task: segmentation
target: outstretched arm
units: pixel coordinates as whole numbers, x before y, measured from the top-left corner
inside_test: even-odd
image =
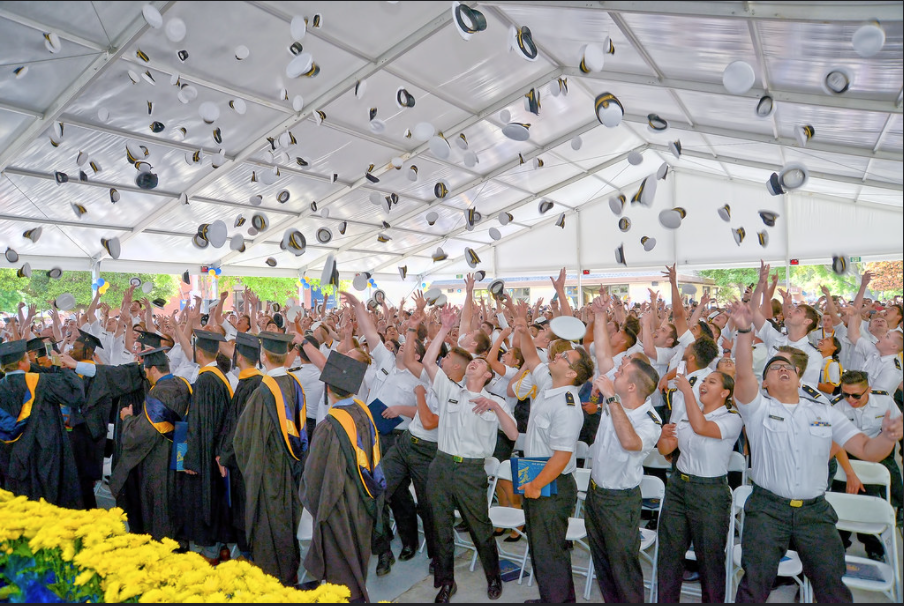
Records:
[[[594,330],[594,335],[595,353],[597,365],[600,375],[604,375],[614,367],[614,362],[611,345],[608,333],[608,323],[607,310],[609,302],[607,294],[597,298],[590,304],[595,317]]]
[[[677,285],[676,266],[666,266],[666,271],[662,272],[663,277],[667,277],[670,283],[671,291],[673,319],[677,334],[680,338],[688,329],[686,311],[683,305],[680,292]]]
[[[563,266],[557,278],[550,277],[551,280],[560,303],[561,311],[561,316],[572,316],[572,309],[568,298],[565,291],[566,270]]]
[[[735,399],[740,404],[748,404],[755,399],[759,390],[759,386],[753,371],[753,347],[752,314],[750,308],[742,303],[734,302],[731,317],[737,328],[737,335],[734,349],[736,357],[736,374]]]
[[[440,329],[427,350],[425,354],[425,358],[423,362],[424,368],[427,372],[431,382],[434,381],[439,368],[437,364],[437,359],[446,336],[453,326],[456,319],[456,313],[447,306],[444,306],[441,313],[442,324]]]

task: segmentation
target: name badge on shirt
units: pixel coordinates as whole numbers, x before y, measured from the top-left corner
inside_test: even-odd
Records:
[[[450,399],[447,401],[451,404],[457,404],[460,402],[456,399]]]
[[[773,415],[769,415],[769,418],[775,420],[779,421],[783,421],[786,419],[784,418]]]
[[[385,368],[381,368],[382,373],[387,376],[389,375],[389,373]]]

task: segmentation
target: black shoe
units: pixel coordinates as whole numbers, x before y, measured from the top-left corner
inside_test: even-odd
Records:
[[[436,603],[446,603],[450,602],[450,598],[457,592],[457,586],[454,582],[450,584],[443,584],[434,601]]]
[[[407,561],[412,559],[416,554],[416,547],[405,546],[401,551],[399,557],[398,556],[399,561]]]
[[[683,581],[688,582],[694,582],[699,581],[700,577],[699,572],[690,570],[685,570],[683,574]]]
[[[565,549],[569,551],[573,550],[574,548],[574,542],[570,540],[567,540],[565,544]]]
[[[380,555],[376,571],[377,576],[384,576],[390,573],[392,565],[395,563],[395,558],[391,551],[389,551]]]
[[[296,589],[304,591],[309,591],[317,589],[321,584],[321,580],[311,580],[313,581],[308,581],[304,583],[296,584],[295,587]]]
[[[884,562],[885,558],[884,553],[872,552],[867,552],[868,559],[879,562]]]
[[[501,577],[497,577],[488,583],[487,595],[490,600],[496,600],[500,598],[503,590],[503,586]]]
[[[435,560],[431,559],[429,566],[429,574],[434,576],[435,572]]]
[[[513,536],[510,535],[504,539],[504,542],[511,542],[509,543],[517,542],[521,540],[521,535]]]
[[[462,521],[455,526],[455,530],[459,531],[460,532],[466,532],[468,531],[468,527],[466,522]]]

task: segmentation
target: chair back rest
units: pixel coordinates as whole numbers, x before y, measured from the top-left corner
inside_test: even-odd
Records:
[[[895,526],[895,512],[892,506],[883,498],[865,495],[855,495],[843,493],[828,492],[824,495],[836,512],[839,522],[848,522],[878,524],[885,524],[888,529]]]
[[[642,499],[659,499],[657,511],[661,512],[662,505],[665,495],[665,485],[661,479],[654,476],[644,475],[640,486],[642,495]]]
[[[591,469],[581,469],[579,468],[574,471],[573,475],[577,486],[577,491],[582,492],[587,492],[589,488],[589,484],[591,477]]]
[[[512,480],[511,464],[510,460],[507,460],[499,463],[498,467],[497,476],[498,480],[505,480],[511,482]]]
[[[890,493],[891,475],[888,469],[880,463],[856,460],[851,460],[850,463],[854,472],[857,476],[862,484],[867,485],[877,485],[886,487],[886,496],[890,500]],[[834,480],[841,482],[847,482],[847,475],[839,464]]]
[[[485,471],[488,478],[492,478],[497,476],[498,471],[500,464],[499,460],[494,457],[487,457],[485,460]]]
[[[752,486],[746,485],[741,485],[734,490],[732,494],[732,504],[728,538],[729,536],[729,550],[732,549],[733,542],[732,541],[735,534],[735,529],[738,528],[738,534],[740,537],[743,527],[743,517],[744,507],[753,490]]]
[[[738,472],[742,474],[742,485],[747,485],[747,475],[748,467],[746,457],[741,453],[735,451],[730,454],[728,469],[729,472]]]
[[[666,460],[664,456],[659,453],[657,449],[653,449],[644,461],[643,466],[644,467],[655,469],[663,469],[672,470],[672,464]]]
[[[590,446],[586,443],[582,441],[578,441],[576,446],[575,453],[575,459],[585,459],[589,458],[590,454]]]

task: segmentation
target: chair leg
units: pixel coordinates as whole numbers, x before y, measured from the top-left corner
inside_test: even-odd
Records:
[[[592,587],[592,582],[595,576],[592,555],[590,555],[590,560],[589,560],[587,576],[584,592],[584,598],[587,602],[590,600],[591,591]]]
[[[525,549],[521,564],[521,571],[520,569],[518,584],[521,586],[526,566],[529,553],[529,542]],[[532,573],[529,579],[529,586],[532,586],[533,574],[533,569]]]
[[[474,553],[470,566],[470,572],[474,572],[476,565],[478,554],[475,548]]]

